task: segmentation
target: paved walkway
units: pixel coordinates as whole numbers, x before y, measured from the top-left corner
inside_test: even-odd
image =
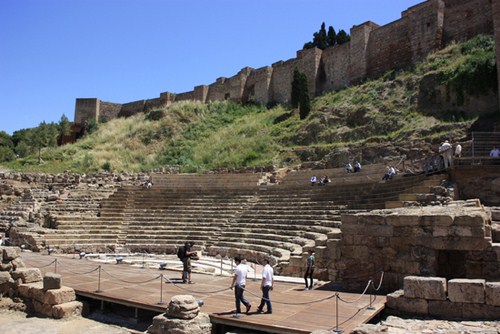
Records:
[[[205,274],[193,274],[194,285],[178,284],[180,273],[175,271],[144,268],[121,264],[100,264],[89,260],[27,252],[23,252],[22,257],[28,267],[39,267],[43,273],[55,271],[62,275],[62,284],[74,288],[78,295],[162,313],[173,295],[188,294],[205,301],[201,311],[210,314],[213,322],[276,333],[307,333],[320,329],[326,330],[338,327],[347,333],[359,324],[366,322],[383,309],[386,297],[378,295],[372,303],[373,309],[367,309],[370,303],[370,296],[353,294],[341,292],[337,301],[336,291],[318,289],[303,291],[303,285],[284,282],[276,283],[271,295],[273,303],[273,315],[254,313],[260,301],[260,281],[249,278],[245,294],[252,304],[252,309],[249,315],[243,315],[240,319],[233,318],[234,302],[234,292],[229,289],[231,278]],[[338,303],[338,317],[336,311]]]

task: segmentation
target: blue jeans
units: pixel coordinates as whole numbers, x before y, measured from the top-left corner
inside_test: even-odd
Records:
[[[241,313],[241,311],[240,302],[244,304],[246,307],[251,304],[247,300],[243,295],[245,285],[235,285],[235,299],[236,309],[236,313]]]
[[[258,308],[261,310],[263,309],[264,305],[267,305],[267,312],[272,312],[272,305],[270,299],[270,292],[271,286],[267,286],[267,285],[262,288],[262,298],[260,304]]]

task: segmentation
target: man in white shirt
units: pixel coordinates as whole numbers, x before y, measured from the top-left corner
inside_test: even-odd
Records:
[[[251,308],[251,304],[248,301],[243,295],[246,283],[246,279],[248,271],[247,265],[241,263],[241,259],[239,257],[235,257],[234,260],[237,266],[236,268],[231,287],[231,289],[235,288],[235,295],[236,313],[241,313],[240,302],[244,304],[246,308],[246,314],[248,314]]]
[[[272,306],[270,298],[270,291],[273,290],[274,280],[273,273],[274,275],[273,268],[269,265],[269,260],[266,258],[262,261],[264,266],[262,273],[261,289],[263,294],[260,304],[257,310],[258,314],[259,313],[263,312],[264,305],[267,305],[267,310],[266,314],[272,314]]]
[[[444,168],[447,168],[451,166],[452,162],[452,150],[451,152],[452,147],[448,140],[445,140],[441,145],[439,149],[439,153],[442,155],[444,164]]]

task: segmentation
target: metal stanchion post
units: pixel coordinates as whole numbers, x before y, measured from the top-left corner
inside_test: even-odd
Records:
[[[374,294],[370,293],[369,298],[370,298],[369,301],[369,306],[366,308],[369,310],[374,310],[375,308],[374,306],[373,308],[372,301],[372,295]],[[370,285],[373,287],[374,286],[373,279],[370,279]]]
[[[220,274],[222,277],[223,273],[223,259],[221,256],[220,270]]]
[[[343,330],[339,328],[339,321],[338,316],[339,318],[338,311],[338,306],[339,294],[337,291],[335,295],[336,305],[335,303],[336,311],[336,328],[332,331],[335,333],[343,333]]]
[[[99,293],[103,292],[102,291],[100,288],[101,280],[101,265],[99,265],[98,276],[98,289],[94,292]]]
[[[58,259],[56,258],[54,262],[55,264],[54,273],[57,273],[57,263]]]
[[[163,285],[163,274],[161,274],[160,277],[160,301],[156,304],[161,305],[163,305],[164,304],[163,299],[163,291],[162,293]]]

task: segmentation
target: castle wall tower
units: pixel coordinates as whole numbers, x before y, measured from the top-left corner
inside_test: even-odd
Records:
[[[349,73],[349,79],[346,85],[359,83],[365,79],[367,74],[367,50],[369,38],[372,31],[379,28],[381,26],[369,21],[360,25],[352,27],[350,31],[351,39],[349,43],[349,54],[347,58],[350,60],[349,68],[343,70]],[[335,65],[338,61],[333,61]]]
[[[265,104],[269,104],[269,96],[270,84],[272,76],[273,71],[273,67],[267,66],[255,70],[251,72],[247,78],[245,87],[242,98],[242,102],[253,102]]]
[[[492,0],[444,0],[445,4],[444,25],[443,38],[444,46],[454,41],[464,41],[473,37],[479,34],[492,34],[493,30]]]
[[[406,20],[408,25],[408,35],[411,36],[409,46],[411,53],[411,62],[414,63],[421,61],[430,53],[441,49],[443,45],[444,14],[445,6],[444,0],[430,0],[412,7],[403,12],[403,16]]]
[[[77,98],[75,104],[75,110],[74,123],[78,125],[83,125],[86,121],[90,119],[94,119],[95,121],[99,121],[100,104],[100,100],[96,98]]]

